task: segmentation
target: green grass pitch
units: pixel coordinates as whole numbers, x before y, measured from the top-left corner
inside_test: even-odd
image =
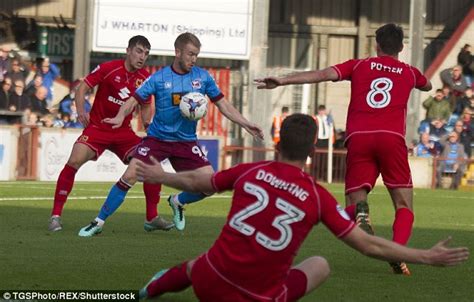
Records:
[[[27,290],[53,289],[74,290],[122,290],[139,289],[157,271],[197,256],[211,246],[224,224],[230,202],[230,192],[189,206],[186,211],[187,227],[183,234],[177,231],[145,233],[143,229],[145,205],[140,185],[135,186],[118,212],[108,220],[101,235],[91,238],[81,238],[77,236],[78,231],[95,217],[112,183],[77,183],[63,212],[64,230],[57,233],[47,232],[47,225],[52,205],[55,184],[42,182],[0,182],[0,290],[22,289]],[[329,261],[332,272],[328,281],[301,301],[459,301],[474,302],[474,257],[461,266],[452,268],[437,268],[411,264],[412,277],[392,275],[388,264],[359,254],[332,236],[323,225],[318,225],[307,239],[296,258],[297,262],[312,255],[322,255]],[[474,197],[472,193],[443,190],[436,191],[417,189],[415,193],[415,226],[409,245],[415,247],[426,248],[452,234],[453,238],[452,245],[465,245],[474,251]],[[385,188],[378,186],[369,197],[372,221],[376,234],[391,239],[391,226],[393,219],[393,208]],[[192,289],[180,293],[164,295],[165,301],[196,301]],[[171,211],[164,200],[171,189],[166,188],[158,210],[169,219]],[[330,190],[343,204],[343,185],[329,185]]]

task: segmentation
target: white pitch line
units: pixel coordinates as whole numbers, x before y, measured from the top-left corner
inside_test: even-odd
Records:
[[[41,200],[52,200],[52,197],[7,197],[5,198],[0,198],[0,201],[14,201]],[[68,200],[79,200],[98,199],[102,199],[106,200],[107,196],[75,196],[77,197],[71,196],[73,197],[68,197]],[[233,196],[227,195],[213,195],[205,198],[209,198],[214,199],[217,198],[230,198]],[[144,199],[144,196],[128,196],[125,198],[130,199]],[[160,196],[160,199],[167,198],[167,196]]]

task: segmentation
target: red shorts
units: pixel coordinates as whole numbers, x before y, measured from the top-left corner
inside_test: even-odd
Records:
[[[76,141],[76,143],[84,144],[93,150],[96,154],[95,160],[107,149],[115,154],[127,165],[136,146],[142,139],[134,133],[131,129],[104,130],[92,125],[83,130],[82,134]]]
[[[265,297],[252,293],[225,280],[217,274],[215,270],[211,267],[206,254],[199,257],[194,264],[191,271],[191,280],[194,292],[200,301],[212,302],[229,301],[235,302],[244,301],[267,301],[284,302],[295,301],[302,297],[305,293],[307,285],[307,279],[293,278],[292,272],[296,270],[290,270],[285,283],[280,290],[277,289],[278,294],[274,297]]]
[[[169,159],[174,169],[178,172],[180,171],[193,170],[210,165],[210,163],[201,148],[195,141],[189,142],[171,142],[159,140],[153,137],[148,136],[143,138],[141,142],[137,147],[133,155],[133,157],[145,162],[150,163],[149,158],[151,156],[160,161],[161,161],[167,158]]]
[[[386,187],[391,189],[396,188],[411,188],[413,187],[410,169],[408,162],[408,151],[404,139],[397,135],[386,133],[375,133],[367,134],[360,134],[352,135],[346,143],[348,152],[346,160],[345,193],[348,194],[363,188],[369,191],[373,188],[380,173]]]

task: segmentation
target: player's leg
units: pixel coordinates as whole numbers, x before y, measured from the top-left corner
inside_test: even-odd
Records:
[[[172,145],[175,152],[170,159],[172,165],[177,172],[181,171],[192,170],[207,174],[215,172],[198,144],[194,142],[180,142]],[[169,204],[173,211],[173,221],[177,230],[184,230],[185,226],[184,205],[199,201],[211,195],[210,193],[202,192],[198,193],[186,192],[181,192],[178,194],[169,196],[168,200]]]
[[[392,227],[393,231],[393,241],[402,245],[406,245],[411,235],[414,221],[413,204],[413,194],[411,174],[408,161],[408,154],[404,139],[397,137],[391,136],[381,137],[380,145],[381,150],[380,154],[385,153],[379,159],[383,179],[391,197],[395,210],[395,216]],[[394,272],[398,274],[410,275],[410,272],[404,263],[399,262],[390,264]]]
[[[174,224],[167,221],[165,219],[158,215],[158,204],[160,200],[161,184],[155,184],[143,183],[143,191],[145,196],[146,206],[146,219],[144,225],[145,231],[168,230],[174,227]],[[122,131],[118,133],[120,140],[117,141],[111,149],[124,163],[128,165],[132,157],[139,156],[136,151],[141,145],[142,139],[136,135],[132,130],[128,130],[126,131]],[[141,160],[146,162],[148,158],[138,158]],[[149,142],[146,139],[147,145]],[[150,148],[150,145],[145,147]]]
[[[373,147],[375,137],[367,135],[368,136],[354,135],[347,143],[348,151],[346,161],[345,191],[346,197],[346,206],[345,210],[351,219],[355,221],[365,231],[370,234],[374,234],[373,229],[371,225],[369,213],[369,207],[367,201],[368,192],[372,189],[379,174],[379,169],[373,155],[374,152]]]
[[[96,151],[92,150],[88,145],[80,143],[75,143],[70,156],[66,164],[60,173],[57,181],[52,212],[48,228],[49,231],[58,231],[62,229],[61,218],[62,212],[65,204],[74,184],[75,175],[78,170],[84,163],[97,157]]]
[[[191,260],[182,263],[169,269],[164,269],[156,273],[150,280],[139,292],[139,298],[141,299],[155,297],[163,294],[169,292],[178,292],[184,290],[188,287],[191,286],[190,271],[195,260]]]
[[[84,227],[80,230],[78,235],[82,237],[89,237],[93,236],[102,232],[103,225],[105,224],[106,219],[114,213],[120,206],[123,202],[128,191],[136,182],[136,165],[137,159],[133,158],[130,162],[126,170],[120,179],[111,189],[104,203],[99,212],[98,216],[88,225]]]
[[[317,288],[325,282],[329,276],[330,272],[330,268],[328,263],[324,257],[314,256],[307,259],[292,268],[289,273],[286,281],[286,285],[288,289],[288,294],[287,301],[295,301],[299,299]]]

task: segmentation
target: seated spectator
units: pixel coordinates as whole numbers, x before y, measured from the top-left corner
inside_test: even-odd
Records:
[[[19,80],[18,80],[14,82],[14,88],[12,93],[10,97],[9,108],[10,111],[17,112],[25,111],[28,108],[32,109],[31,108],[31,102],[30,98],[23,93],[24,91],[25,85],[23,81]]]
[[[468,158],[470,158],[472,154],[471,144],[474,140],[474,132],[470,129],[466,127],[464,129],[464,125],[462,120],[457,120],[455,124],[454,131],[458,134],[459,140],[460,143],[464,146],[464,150]]]
[[[11,62],[11,66],[9,71],[7,74],[8,78],[9,77],[15,82],[18,80],[24,81],[25,83],[30,71],[28,67],[22,63],[20,59],[18,58],[13,58]]]
[[[434,142],[439,142],[441,138],[447,134],[448,133],[446,129],[444,128],[445,124],[439,119],[434,119],[430,124],[429,132],[430,136],[430,140]]]
[[[471,52],[471,45],[467,44],[465,44],[459,53],[457,57],[457,59],[458,65],[462,66],[462,72],[465,77],[467,85],[471,86],[473,82],[474,68],[474,63],[473,56]]]
[[[456,107],[453,112],[455,114],[459,117],[460,117],[465,108],[469,108],[470,106],[470,100],[473,96],[473,89],[470,87],[468,87],[465,91],[463,95],[457,99],[456,106]]]
[[[35,74],[33,80],[29,82],[25,91],[25,94],[31,97],[35,94],[37,89],[43,84],[43,79],[41,75],[39,74]]]
[[[10,89],[12,86],[12,81],[10,78],[6,77],[2,82],[2,86],[0,90],[0,110],[8,110],[9,105],[10,101],[10,95],[11,97]]]
[[[31,99],[32,111],[36,113],[40,116],[43,116],[50,113],[50,111],[47,107],[46,99],[47,95],[48,92],[46,87],[42,86],[38,88],[36,92]]]
[[[51,107],[52,102],[53,98],[53,84],[55,79],[59,77],[60,73],[60,71],[58,67],[54,64],[50,62],[49,58],[43,58],[45,59],[40,59],[38,63],[38,74],[40,74],[43,78],[43,86],[44,86],[48,89],[48,93],[47,98],[48,107]]]
[[[441,89],[437,89],[434,96],[430,96],[424,101],[422,105],[426,110],[426,119],[432,121],[436,119],[440,119],[445,123],[448,121],[451,114],[450,104],[443,98],[443,92]]]
[[[431,158],[439,153],[441,148],[441,144],[430,141],[430,137],[429,133],[425,132],[420,135],[420,139],[419,143],[415,146],[413,151],[413,155],[417,157],[427,158]]]
[[[441,187],[441,181],[443,173],[448,173],[453,174],[453,178],[450,189],[456,190],[460,183],[461,179],[464,174],[466,167],[466,161],[465,163],[466,156],[464,151],[464,147],[458,141],[458,135],[456,132],[452,132],[448,135],[448,139],[445,143],[444,139],[442,142],[443,150],[440,157],[441,159],[437,167],[437,182],[436,186],[437,188]]]
[[[37,113],[33,112],[31,112],[28,108],[25,112],[23,124],[29,126],[41,126],[42,124],[40,121],[38,116]]]
[[[444,85],[448,86],[453,94],[453,95],[457,97],[463,94],[467,87],[468,87],[465,79],[462,73],[462,67],[458,65],[457,65],[452,68],[449,68],[444,70],[440,73],[441,81],[442,81]]]
[[[9,48],[5,46],[1,46],[0,49],[0,81],[4,81],[6,75],[10,69],[10,63],[11,65],[10,59],[10,55],[9,57],[10,52],[10,48]]]

